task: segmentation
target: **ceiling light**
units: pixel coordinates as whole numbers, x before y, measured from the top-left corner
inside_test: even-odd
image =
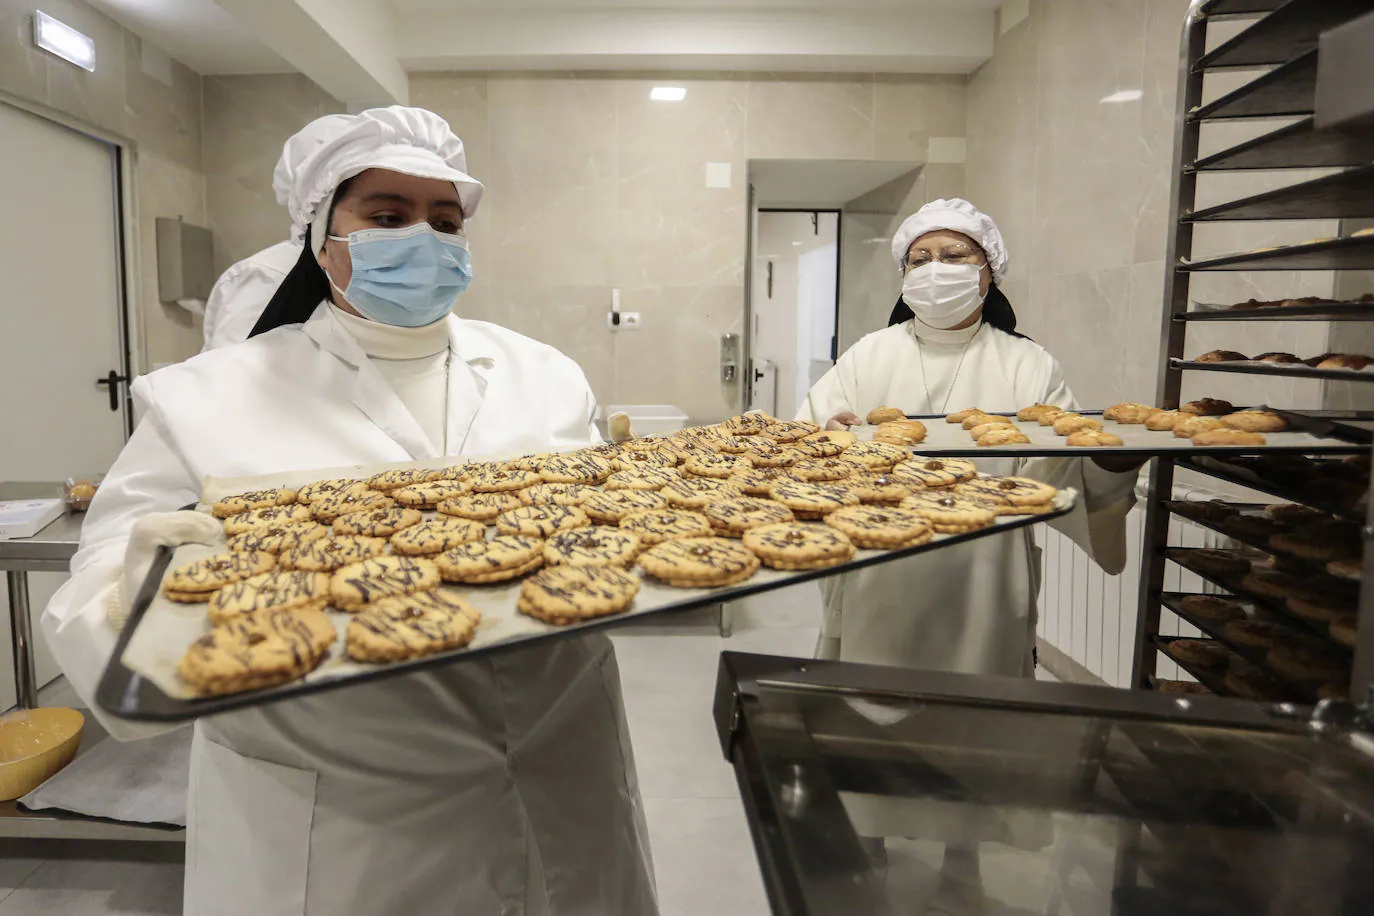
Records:
[[[650,95],[651,100],[664,101],[680,101],[684,99],[686,94],[686,89],[683,87],[659,86],[652,89]]]
[[[34,41],[38,47],[50,53],[90,72],[95,71],[95,44],[93,39],[60,21],[40,11],[34,11]]]
[[[1100,99],[1100,103],[1107,104],[1123,103],[1137,101],[1143,97],[1143,91],[1138,89],[1131,89],[1116,92]]]

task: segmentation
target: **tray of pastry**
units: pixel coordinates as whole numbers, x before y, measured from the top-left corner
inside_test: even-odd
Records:
[[[906,420],[885,420],[895,408],[879,408],[869,414],[868,425],[857,428],[861,438],[895,441],[903,434],[902,423],[919,425],[915,433],[921,453],[968,457],[1092,456],[1096,454],[1171,455],[1240,455],[1270,452],[1301,454],[1353,454],[1367,451],[1374,434],[1365,426],[1264,407],[1244,409],[1222,400],[1206,398],[1183,405],[1179,410],[1166,410],[1127,401],[1102,410],[1068,411],[1046,405],[1032,405],[1013,413],[967,408],[944,416],[908,415]]]
[[[1190,311],[1174,316],[1177,321],[1238,321],[1242,320],[1293,321],[1319,320],[1323,321],[1368,320],[1374,318],[1374,294],[1366,294],[1354,299],[1342,300],[1311,296],[1277,300],[1262,300],[1252,299],[1226,305],[1214,303],[1194,303]]]
[[[1335,459],[1310,458],[1304,455],[1278,453],[1241,456],[1214,455],[1180,459],[1177,466],[1265,493],[1282,500],[1303,504],[1341,518],[1364,521],[1369,482],[1369,455],[1361,454]]]
[[[1325,573],[1345,581],[1358,582],[1362,579],[1362,541],[1360,524],[1305,505],[1248,503],[1219,500],[1198,501],[1176,500],[1164,503],[1171,512],[1196,524],[1221,533],[1242,544],[1267,553],[1292,571],[1311,574]]]
[[[1169,547],[1164,554],[1180,566],[1221,587],[1246,604],[1252,616],[1264,616],[1288,629],[1319,641],[1323,648],[1346,658],[1353,651],[1357,626],[1358,587],[1353,583],[1318,574],[1298,573],[1274,568],[1267,557],[1250,550]]]
[[[116,716],[147,721],[178,721],[403,674],[670,613],[712,605],[933,550],[1052,519],[1072,511],[1077,495],[1030,479],[980,476],[972,462],[914,457],[910,448],[819,431],[814,425],[739,418],[716,427],[557,454],[298,472],[232,480],[206,479],[199,509],[223,518],[224,533],[216,542],[161,551],[133,606],[98,690],[98,703]]]
[[[1328,352],[1304,359],[1290,352],[1274,351],[1249,356],[1238,351],[1224,350],[1212,350],[1193,359],[1170,359],[1170,366],[1182,370],[1219,372],[1365,382],[1374,381],[1374,358],[1366,355]]]

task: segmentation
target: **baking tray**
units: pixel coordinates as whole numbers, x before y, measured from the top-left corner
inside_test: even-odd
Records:
[[[1366,452],[1374,435],[1369,428],[1288,411],[1274,410],[1290,422],[1292,430],[1280,433],[1265,433],[1266,444],[1261,446],[1199,446],[1186,439],[1175,438],[1171,431],[1152,431],[1139,424],[1123,424],[1104,419],[1104,430],[1120,437],[1125,444],[1120,447],[1071,447],[1049,427],[1040,426],[1037,421],[1015,421],[1015,412],[986,411],[991,415],[1008,416],[1030,441],[1027,445],[979,447],[960,424],[946,422],[945,415],[907,415],[926,424],[927,438],[914,448],[920,455],[938,455],[992,459],[1002,457],[1082,457],[1119,455],[1158,456],[1245,455],[1272,452],[1345,455]],[[854,429],[861,439],[872,438],[875,427],[865,426]],[[1101,417],[1103,410],[1075,411],[1085,416]]]
[[[648,617],[700,608],[888,562],[1044,522],[1070,513],[1078,500],[1072,489],[1058,492],[1051,513],[999,518],[992,527],[964,534],[938,535],[924,545],[893,551],[859,550],[851,562],[823,569],[793,572],[763,568],[747,582],[727,587],[692,589],[671,588],[645,576],[630,611],[570,626],[553,626],[518,613],[515,608],[522,580],[490,586],[443,586],[445,590],[462,596],[483,614],[476,637],[468,647],[411,661],[377,665],[354,662],[341,650],[349,614],[328,610],[340,636],[327,659],[307,677],[282,686],[221,697],[196,698],[175,674],[175,666],[191,642],[207,629],[204,604],[178,605],[161,596],[161,584],[166,571],[223,549],[223,539],[216,546],[186,545],[176,549],[160,548],[134,602],[129,619],[118,640],[97,690],[97,704],[114,716],[137,721],[177,722],[281,701],[343,687],[382,680],[597,631],[643,622]],[[427,467],[424,462],[380,467],[338,469],[224,481],[206,480],[204,505],[231,493],[276,486],[298,487],[313,480],[341,477],[365,477],[391,467]]]
[[[1171,637],[1158,635],[1152,638],[1156,648],[1172,662],[1192,676],[1195,680],[1218,696],[1229,697],[1233,696],[1224,686],[1224,674],[1177,658],[1171,652],[1170,647],[1174,642],[1193,641],[1202,641],[1213,642],[1214,640],[1200,640],[1190,637]],[[1151,686],[1156,688],[1155,682],[1163,679],[1152,675]]]
[[[1169,511],[1181,519],[1216,532],[1236,542],[1280,558],[1286,562],[1306,569],[1312,575],[1327,575],[1327,561],[1302,557],[1272,548],[1266,538],[1237,533],[1225,527],[1225,523],[1188,515],[1182,507],[1201,504],[1195,501],[1179,500],[1169,500],[1164,503]],[[1236,510],[1239,516],[1265,517],[1264,511],[1268,504],[1257,503],[1229,502],[1215,499],[1209,503],[1228,506]],[[1340,580],[1358,586],[1357,580]]]
[[[1171,368],[1179,370],[1233,373],[1275,377],[1286,377],[1355,382],[1374,382],[1374,363],[1363,369],[1340,368],[1328,369],[1312,367],[1299,363],[1275,363],[1253,360],[1234,360],[1218,362],[1205,362],[1172,358],[1168,361]]]
[[[1196,461],[1185,458],[1178,461],[1177,467],[1259,491],[1288,502],[1302,504],[1338,517],[1363,522],[1366,514],[1363,500],[1339,501],[1331,499],[1331,488],[1315,478],[1290,482],[1263,476],[1252,469],[1224,461],[1222,456],[1198,456]],[[1351,484],[1352,489],[1359,489],[1360,484]]]

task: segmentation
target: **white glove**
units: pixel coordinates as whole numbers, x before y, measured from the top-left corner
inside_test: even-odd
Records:
[[[162,546],[175,547],[190,543],[214,545],[222,530],[221,522],[209,515],[194,510],[146,514],[133,525],[125,552],[123,581],[118,600],[107,604],[107,619],[116,631],[121,630],[126,623],[134,601],[153,564],[158,548]]]
[[[631,427],[629,416],[623,412],[616,412],[609,416],[607,422],[608,433],[612,442],[618,444],[634,437],[634,433]]]

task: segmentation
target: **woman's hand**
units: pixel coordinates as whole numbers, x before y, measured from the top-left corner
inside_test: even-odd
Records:
[[[825,425],[825,430],[843,430],[849,427],[861,425],[862,421],[858,416],[853,413],[848,411],[844,411],[831,418]]]

